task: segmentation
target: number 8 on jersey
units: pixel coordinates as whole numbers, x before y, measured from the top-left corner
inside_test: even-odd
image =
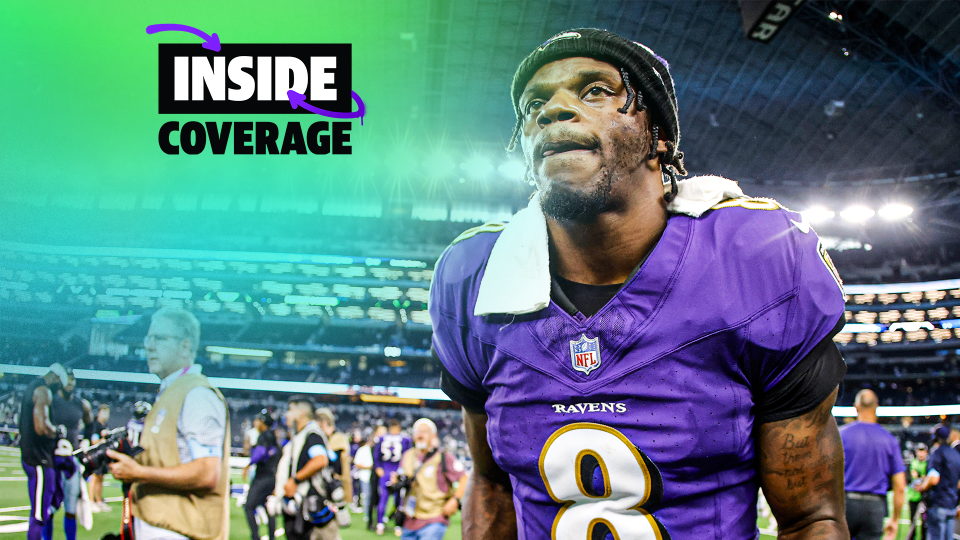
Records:
[[[593,423],[574,423],[559,429],[550,436],[541,452],[539,462],[540,473],[549,494],[556,502],[565,503],[554,520],[552,534],[553,540],[589,540],[606,538],[608,531],[618,540],[670,540],[669,534],[654,516],[645,509],[659,503],[663,494],[662,478],[655,465],[620,432],[607,426]]]

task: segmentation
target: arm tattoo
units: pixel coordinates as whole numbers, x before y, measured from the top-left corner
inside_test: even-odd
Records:
[[[844,478],[844,456],[839,432],[831,411],[837,394],[835,389],[830,396],[813,410],[801,416],[781,421],[762,424],[759,429],[760,479],[764,493],[780,525],[779,539],[849,539],[849,533],[845,519]]]

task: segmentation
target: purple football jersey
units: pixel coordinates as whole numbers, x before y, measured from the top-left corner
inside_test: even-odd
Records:
[[[397,471],[403,453],[412,446],[411,438],[403,434],[393,434],[387,433],[376,440],[375,445],[373,449],[374,463],[375,468],[380,467],[384,469],[387,476],[391,472]]]
[[[584,539],[610,529],[619,539],[757,538],[757,485],[754,396],[770,389],[834,329],[845,312],[841,284],[817,236],[801,217],[767,200],[739,199],[719,204],[699,218],[672,214],[657,245],[638,271],[601,310],[591,317],[569,314],[555,303],[530,315],[473,315],[483,271],[499,232],[466,233],[438,260],[429,303],[435,350],[449,373],[467,388],[486,395],[487,435],[495,460],[511,477],[520,539]]]

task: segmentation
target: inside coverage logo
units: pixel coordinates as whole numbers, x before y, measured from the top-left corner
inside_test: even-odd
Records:
[[[181,25],[151,25],[146,33],[168,30],[190,31],[204,38],[204,44],[160,44],[158,62],[158,112],[165,115],[182,114],[300,114],[343,119],[363,118],[366,107],[352,88],[351,44],[220,44],[217,34],[207,35],[195,29]],[[163,124],[159,133],[159,146],[166,154],[201,154],[209,144],[212,154],[287,154],[350,154],[350,121],[317,120],[302,127],[301,122],[288,122],[283,130],[274,122],[231,122],[170,120]],[[358,111],[352,111],[355,100]]]

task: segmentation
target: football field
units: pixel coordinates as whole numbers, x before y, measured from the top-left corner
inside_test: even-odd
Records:
[[[26,478],[21,467],[19,448],[0,447],[0,540],[25,539],[29,507],[27,493]],[[120,485],[108,476],[105,480],[104,495],[111,507],[111,512],[94,514],[93,530],[87,531],[80,526],[78,533],[78,540],[98,540],[105,534],[119,531],[120,509]],[[247,540],[251,538],[242,508],[238,507],[234,498],[231,507],[231,540]],[[352,514],[353,520],[352,526],[341,531],[342,540],[362,540],[393,537],[391,530],[382,538],[366,530],[359,514]],[[461,540],[459,514],[454,517],[445,537],[448,540]],[[61,508],[55,518],[54,540],[64,540]],[[767,520],[760,518],[761,540],[775,539],[775,531],[768,529]],[[899,539],[906,538],[907,528],[902,519]],[[238,474],[233,481],[241,483]],[[282,529],[277,537],[283,538]]]

